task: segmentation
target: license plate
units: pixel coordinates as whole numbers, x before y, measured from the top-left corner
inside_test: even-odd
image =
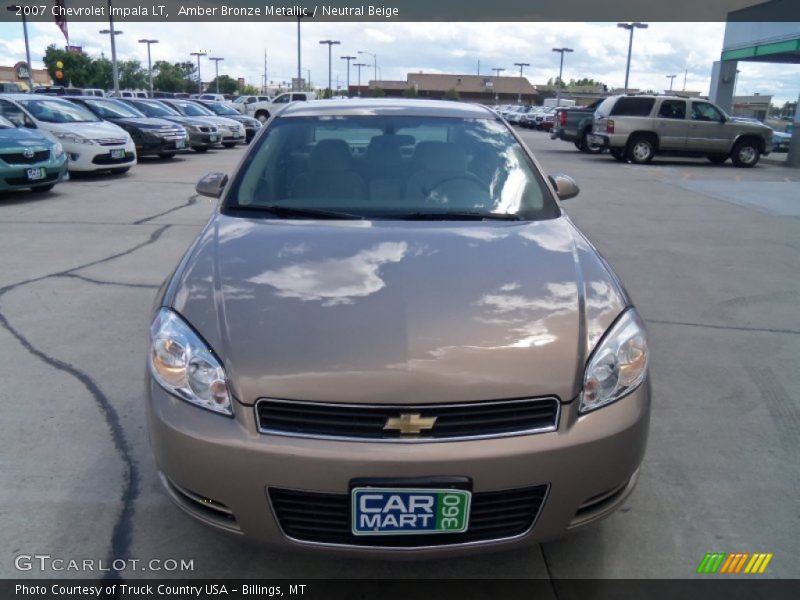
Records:
[[[28,168],[26,172],[27,179],[31,181],[40,180],[46,178],[46,168]]]
[[[110,153],[112,159],[124,159],[126,154],[124,149],[112,149]]]
[[[186,147],[186,143],[185,140],[177,140],[175,143],[176,150],[177,149],[182,149]]]
[[[218,140],[218,136],[216,134],[212,134],[208,137],[211,142],[215,142]]]
[[[471,496],[471,492],[463,490],[449,489],[355,487],[351,493],[352,534],[359,536],[382,535],[457,533],[467,531]]]

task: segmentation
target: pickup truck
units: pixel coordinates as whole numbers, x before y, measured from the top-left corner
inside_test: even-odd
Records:
[[[592,132],[594,112],[604,99],[600,99],[585,107],[561,107],[557,108],[553,127],[550,134],[551,139],[559,139],[573,143],[581,152],[598,153],[603,151],[603,146],[590,143],[587,138]]]
[[[279,95],[273,99],[268,101],[260,101],[244,103],[244,115],[250,116],[259,120],[263,123],[277,110],[289,103],[299,101],[315,100],[317,95],[313,92],[288,92]]]

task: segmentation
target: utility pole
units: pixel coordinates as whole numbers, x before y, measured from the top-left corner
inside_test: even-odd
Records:
[[[519,67],[520,71],[520,78],[518,100],[518,104],[522,104],[522,98],[523,76],[523,68],[531,65],[528,63],[519,62],[513,64]]]
[[[224,58],[218,57],[211,57],[208,59],[215,62],[215,71],[216,91],[217,95],[220,93],[219,86],[219,72],[218,68],[219,62],[224,60]]]
[[[203,51],[198,52],[193,52],[189,55],[197,57],[197,65],[198,87],[198,93],[202,95],[202,82],[200,64],[200,58],[207,55],[207,53]]]
[[[141,39],[137,42],[147,44],[148,63],[149,83],[149,91],[151,99],[153,96],[153,77],[151,57],[151,45],[158,43],[158,40],[145,39]]]
[[[560,54],[560,63],[559,76],[557,82],[557,93],[556,97],[557,101],[557,105],[559,104],[561,89],[563,86],[563,78],[562,80],[563,71],[564,53],[572,53],[574,50],[570,48],[563,47],[561,48],[553,48],[552,51]]]
[[[490,69],[495,72],[495,77],[499,77],[500,73],[506,69],[502,68],[499,68],[495,67],[495,68]]]
[[[24,10],[19,6],[7,6],[7,11],[15,13],[21,13],[22,19],[24,37],[28,72],[28,79],[29,92],[33,92],[32,65],[31,65],[29,41],[26,16]]]
[[[329,97],[333,96],[332,85],[332,45],[339,45],[341,41],[331,40],[322,40],[318,43],[325,45],[328,45],[329,63],[329,72],[328,83]]]
[[[667,75],[666,78],[670,79],[670,84],[669,91],[672,92],[673,88],[673,84],[674,80],[676,77],[676,75]]]
[[[360,50],[356,54],[365,54],[371,56],[373,60],[374,75],[373,80],[377,82],[378,80],[377,54],[376,54]]]
[[[354,66],[357,67],[358,74],[357,78],[358,96],[359,98],[361,95],[361,68],[367,66],[366,64],[362,63],[354,63]]]
[[[119,96],[119,75],[116,54],[115,36],[123,33],[122,31],[116,30],[115,31],[112,10],[112,0],[108,0],[109,26],[109,30],[103,30],[99,33],[108,33],[110,37],[112,58],[112,65],[113,85],[115,94]]]
[[[262,93],[268,96],[268,82],[267,59],[267,52],[265,48],[264,53],[264,85]]]
[[[302,77],[301,72],[301,35],[300,22],[303,17],[302,14],[298,14],[297,19],[297,87],[301,89],[301,81]],[[299,89],[295,91],[303,91]]]
[[[628,30],[630,32],[625,79],[624,89],[624,93],[628,93],[629,74],[630,68],[632,49],[632,43],[634,30],[638,28],[643,29],[648,28],[648,24],[639,22],[632,22],[630,23],[618,23],[617,27]]]
[[[688,73],[688,68],[685,69],[683,84],[683,91],[686,91],[686,85]]]
[[[357,57],[348,55],[340,57],[340,58],[347,61],[347,96],[350,97],[350,60],[356,60]]]

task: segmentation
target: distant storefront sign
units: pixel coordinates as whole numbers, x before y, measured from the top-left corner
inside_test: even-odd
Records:
[[[68,53],[81,54],[83,53],[82,48],[82,46],[71,45],[67,45],[65,48]]]
[[[27,80],[31,77],[30,69],[29,65],[25,62],[17,62],[14,67],[14,72],[17,78],[21,80]]]

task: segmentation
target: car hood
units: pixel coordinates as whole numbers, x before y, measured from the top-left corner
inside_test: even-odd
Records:
[[[146,117],[144,118],[115,118],[112,122],[119,125],[145,130],[174,129],[174,124],[165,119],[153,117]]]
[[[214,124],[207,121],[203,118],[195,117],[189,117],[174,115],[176,116],[163,117],[163,119],[171,122],[180,124],[186,126],[190,125],[197,126],[209,126]]]
[[[168,287],[162,304],[173,307],[199,332],[223,361],[237,400],[249,404],[261,397],[360,403],[414,403],[457,402],[553,395],[569,402],[578,394],[587,354],[627,304],[627,297],[606,264],[567,218],[526,223],[275,220],[255,220],[216,215],[207,225]]]
[[[203,120],[218,126],[222,125],[228,127],[234,127],[238,128],[241,124],[234,118],[223,117],[217,116],[204,116],[199,118]]]
[[[5,151],[28,148],[35,149],[42,149],[49,148],[55,143],[52,139],[44,134],[37,131],[23,128],[4,128],[0,130],[0,150]]]
[[[43,127],[50,131],[59,132],[76,133],[90,139],[100,139],[112,137],[129,137],[126,131],[118,126],[110,122],[102,121],[97,122],[65,123],[44,123]]]

